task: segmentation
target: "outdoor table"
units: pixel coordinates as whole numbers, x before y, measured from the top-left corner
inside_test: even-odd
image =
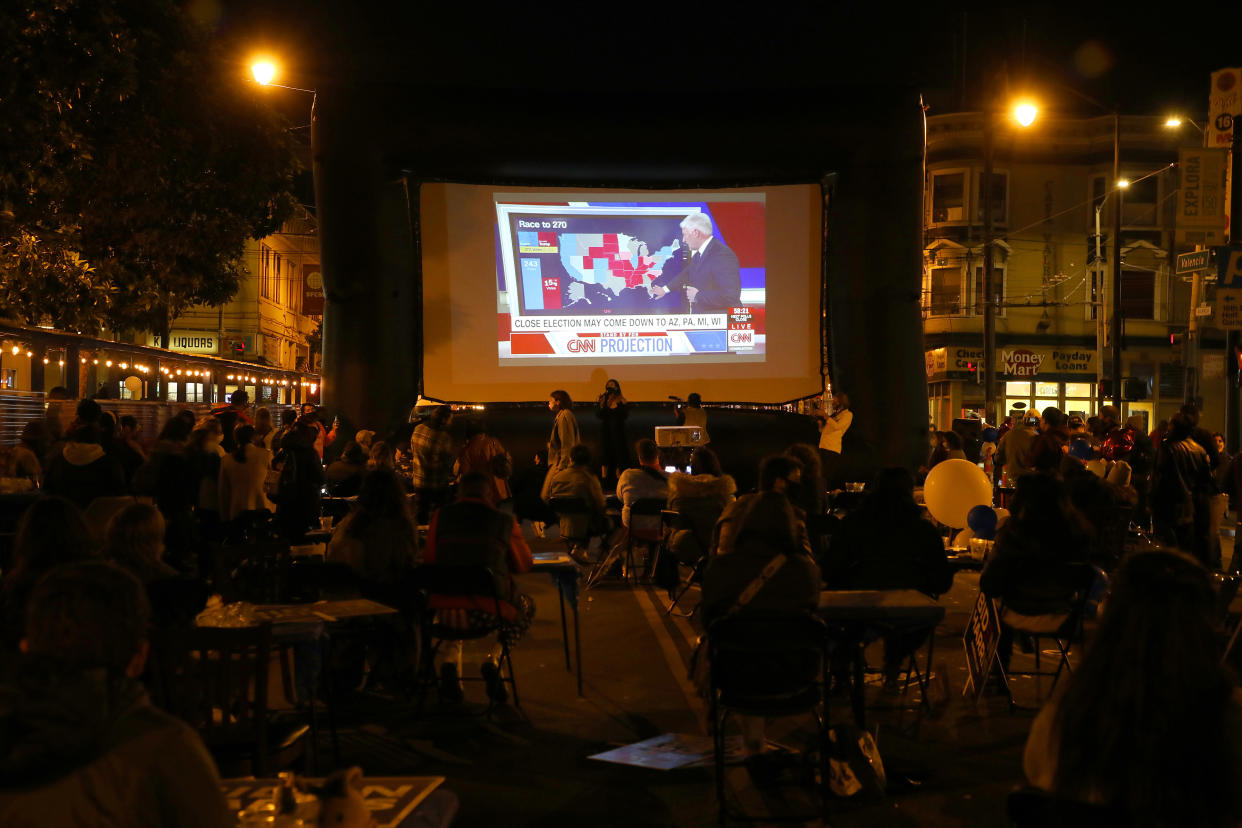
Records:
[[[567,670],[571,669],[569,638],[566,620],[565,607],[567,598],[573,614],[574,643],[577,679],[577,692],[581,697],[583,680],[578,602],[580,569],[570,556],[563,552],[534,553],[532,572],[545,572],[550,575],[557,588],[559,599],[563,644]]]
[[[446,779],[441,776],[384,776],[386,777],[363,777],[362,795],[367,807],[379,828],[398,828],[408,822],[413,825],[412,816],[419,807]],[[283,783],[277,778],[230,778],[221,780],[220,786],[230,809],[237,812],[272,800],[275,788]],[[298,782],[316,786],[322,784],[323,779],[297,777]]]
[[[280,650],[281,679],[286,697],[291,703],[302,694],[309,700],[313,738],[317,742],[317,704],[315,688],[325,659],[324,645],[325,625],[348,621],[353,619],[397,615],[399,610],[371,600],[359,599],[326,600],[303,604],[248,604],[241,602],[202,612],[196,621],[198,627],[245,627],[271,623],[273,644]],[[295,655],[291,677],[284,647],[292,648]],[[335,755],[338,749],[333,726],[333,750]],[[330,723],[332,714],[330,694],[327,700]]]
[[[920,626],[935,627],[944,617],[946,609],[933,599],[918,591],[908,590],[826,590],[821,592],[816,614],[830,625],[838,625],[842,628],[844,640],[854,647],[854,678],[851,690],[851,703],[857,724],[861,728],[865,726],[865,698],[863,682],[865,667],[863,630],[869,626]]]

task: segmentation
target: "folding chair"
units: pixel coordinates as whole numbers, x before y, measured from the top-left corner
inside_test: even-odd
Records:
[[[482,639],[496,633],[501,647],[499,663],[501,681],[509,685],[515,708],[520,706],[508,640],[501,632],[506,617],[512,618],[517,609],[499,597],[495,576],[490,568],[479,565],[422,564],[415,569],[412,576],[412,586],[425,594],[422,634],[422,664],[418,685],[418,699],[416,715],[421,715],[427,690],[438,682],[435,672],[435,657],[444,641],[464,641]],[[467,626],[445,623],[437,614],[438,599],[483,598],[483,606],[488,607],[489,619]],[[462,681],[483,681],[482,676],[462,676]],[[489,700],[488,713],[496,702]]]
[[[251,775],[263,777],[305,755],[306,759],[305,738],[311,727],[298,723],[281,723],[271,719],[267,708],[271,650],[271,624],[242,628],[171,628],[153,630],[148,682],[154,704],[187,722],[198,731],[224,776]]]
[[[1054,688],[1063,670],[1073,673],[1069,657],[1074,639],[1081,637],[1083,617],[1092,584],[1096,576],[1095,569],[1087,563],[1063,564],[1066,584],[1070,585],[1062,595],[1044,599],[1049,609],[1038,615],[1023,615],[1004,603],[998,612],[1002,628],[1026,635],[1033,641],[1035,665],[1034,671],[1002,671],[1002,681],[1012,710],[1015,706],[1006,675],[1041,676],[1053,676],[1052,688]],[[1058,663],[1055,671],[1041,670],[1040,660],[1041,650],[1040,641],[1045,638],[1051,638],[1058,650]]]
[[[723,826],[728,818],[750,821],[775,821],[769,814],[751,816],[730,810],[725,799],[725,724],[729,712],[752,716],[776,717],[811,714],[816,722],[818,735],[821,811],[815,814],[799,814],[777,820],[803,822],[823,818],[826,822],[829,805],[829,738],[824,696],[828,681],[827,632],[824,622],[810,613],[774,613],[742,612],[714,621],[707,633],[710,668],[709,707],[713,735],[718,819]]]
[[[626,528],[625,577],[628,582],[635,570],[634,557],[634,548],[637,543],[648,547],[648,562],[646,573],[649,581],[659,559],[664,537],[663,527],[660,518],[667,504],[666,498],[641,498],[630,505],[630,524]],[[633,575],[633,584],[638,584],[637,575]]]
[[[685,557],[679,556],[679,562],[691,566],[691,574],[680,584],[666,610],[667,614],[690,618],[698,609],[697,605],[691,612],[674,611],[691,587],[701,582],[703,572],[710,560],[715,526],[724,508],[717,498],[683,498],[678,501],[679,510],[665,510],[661,513],[666,527],[670,530],[670,544],[679,536],[693,541],[697,556],[688,564]]]

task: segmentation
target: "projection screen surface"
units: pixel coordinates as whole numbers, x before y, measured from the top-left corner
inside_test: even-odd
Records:
[[[424,395],[459,402],[540,401],[558,387],[577,399],[595,399],[609,376],[618,380],[630,401],[661,401],[697,390],[706,401],[782,402],[820,392],[819,335],[822,200],[819,184],[736,189],[670,191],[495,187],[424,182],[419,195],[423,285]]]

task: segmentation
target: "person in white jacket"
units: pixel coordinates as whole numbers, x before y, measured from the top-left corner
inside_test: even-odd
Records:
[[[849,398],[845,392],[835,392],[832,397],[833,409],[831,413],[823,417],[819,445],[821,455],[823,478],[829,491],[840,487],[840,463],[844,436],[852,424],[853,414],[849,407]]]
[[[264,484],[273,459],[273,452],[255,443],[255,426],[244,424],[237,427],[234,434],[236,448],[222,459],[218,483],[220,516],[222,521],[232,521],[245,511],[264,510],[274,511],[274,507],[265,494]]]

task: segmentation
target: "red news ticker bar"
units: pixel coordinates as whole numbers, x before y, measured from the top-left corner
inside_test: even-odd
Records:
[[[555,353],[552,345],[544,334],[538,333],[515,332],[511,334],[511,354],[518,355],[551,355]]]

